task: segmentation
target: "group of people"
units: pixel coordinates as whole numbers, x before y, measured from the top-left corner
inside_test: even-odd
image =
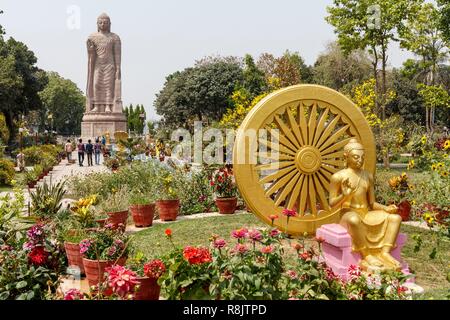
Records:
[[[83,143],[83,140],[80,138],[76,147],[77,147],[79,167],[84,166],[85,155],[87,156],[88,166],[93,166],[93,156],[94,154],[95,165],[100,165],[100,154],[106,150],[106,141],[105,137],[102,137],[100,142],[100,138],[96,138],[94,144],[90,138],[87,143]],[[72,156],[73,148],[72,141],[71,143],[70,138],[65,145],[65,151],[67,155],[67,159],[70,161]]]

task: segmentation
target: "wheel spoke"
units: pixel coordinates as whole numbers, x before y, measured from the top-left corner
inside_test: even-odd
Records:
[[[275,150],[281,153],[290,154],[288,155],[296,156],[296,152],[293,151],[283,145],[279,143],[274,143],[270,142],[267,140],[260,140],[259,143],[264,145],[272,150]]]
[[[341,128],[337,131],[323,143],[319,149],[321,151],[322,151],[326,148],[331,145],[340,137],[344,134],[346,133],[350,126],[351,125],[347,125]]]
[[[316,192],[313,181],[313,177],[311,174],[309,177],[308,175],[309,193],[310,207],[311,213],[314,217],[317,215],[316,198]]]
[[[262,171],[265,170],[278,170],[287,167],[295,165],[296,164],[292,161],[283,161],[281,162],[273,162],[265,164],[255,166],[255,169],[258,170]]]
[[[265,193],[266,196],[269,197],[276,192],[281,188],[286,185],[291,178],[296,174],[299,172],[295,170],[291,171],[291,172],[272,184],[268,190]]]
[[[324,165],[322,165],[321,168],[331,173],[332,174],[333,174],[339,171],[339,169],[332,166]]]
[[[268,175],[262,178],[259,182],[262,184],[269,183],[267,182],[273,181],[282,177],[290,172],[296,168],[295,166],[291,166],[286,168],[285,168]]]
[[[343,163],[344,164],[342,160],[323,159],[322,157],[322,162],[326,164],[332,165],[338,167],[343,167]]]
[[[275,117],[275,121],[278,126],[287,138],[295,145],[296,145],[297,149],[301,147],[300,146],[297,140],[290,129],[289,128],[277,114]]]
[[[307,129],[307,125],[305,116],[304,107],[303,103],[300,103],[299,108],[298,117],[298,121],[301,131],[303,139],[303,140],[305,143],[306,144],[308,140]]]
[[[316,125],[317,109],[317,103],[313,103],[310,114],[308,126],[309,126],[308,141],[308,143],[309,145],[313,145],[314,138],[314,134],[316,129]]]
[[[319,170],[319,172],[323,174],[328,182],[329,181],[331,180],[332,173],[331,173],[328,171],[323,168],[325,167],[321,167]]]
[[[290,197],[287,208],[289,209],[293,209],[298,200],[300,192],[300,190],[302,186],[305,175],[301,174],[300,175],[300,176]]]
[[[329,108],[326,108],[326,109],[322,114],[320,118],[317,126],[316,133],[314,137],[313,146],[317,146],[317,143],[322,133],[325,128],[325,123],[329,112]]]
[[[322,159],[334,159],[339,158],[337,159],[342,159],[344,153],[343,151],[340,151],[336,152],[328,154],[324,154],[322,155]]]
[[[279,195],[277,195],[275,203],[275,206],[279,206],[279,205],[282,201],[286,199],[286,198],[293,189],[297,180],[300,175],[300,174],[298,171],[295,175],[281,192]]]
[[[347,138],[329,147],[321,152],[323,154],[328,154],[336,150],[342,149],[350,140],[352,138]]]
[[[303,140],[300,132],[298,123],[296,122],[291,110],[291,109],[288,108],[288,111],[287,111],[289,123],[297,140],[300,144],[300,146],[306,145],[305,144]],[[298,112],[298,107],[297,110]]]
[[[308,193],[308,181],[307,177],[306,177],[303,182],[303,184],[301,190],[300,201],[299,210],[299,214],[302,216],[304,216],[306,208],[307,199]]]
[[[316,148],[317,146],[319,148],[324,141],[328,138],[333,130],[340,120],[340,116],[336,116],[326,127],[319,140],[316,144]]]
[[[318,173],[314,175],[314,181],[315,189],[319,197],[322,208],[323,208],[328,211],[330,210],[329,205],[323,188],[319,180],[320,173]]]
[[[280,160],[295,160],[295,157],[286,154],[275,152],[277,153],[271,152],[270,155],[266,152],[258,152],[258,156],[265,159],[277,161]]]

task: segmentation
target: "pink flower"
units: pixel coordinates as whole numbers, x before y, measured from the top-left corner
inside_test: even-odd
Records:
[[[133,292],[135,287],[138,283],[136,279],[136,274],[132,271],[122,266],[116,265],[110,267],[105,270],[108,274],[108,283],[112,290],[120,296],[125,298],[129,294]]]
[[[234,238],[241,239],[246,238],[248,234],[248,229],[244,228],[240,228],[242,229],[233,230],[231,234]]]
[[[295,280],[298,276],[298,274],[293,270],[288,270],[286,273],[291,280]]]
[[[260,241],[262,240],[262,236],[261,232],[260,232],[257,230],[250,230],[248,233],[248,237],[252,240],[256,242],[256,241]]]
[[[64,296],[64,300],[82,300],[84,297],[81,291],[77,289],[69,289]]]
[[[261,252],[264,254],[268,254],[272,253],[274,249],[273,246],[269,245],[270,246],[266,246],[262,248],[261,247]]]
[[[86,253],[89,249],[91,245],[91,241],[89,239],[85,239],[81,241],[79,245],[80,247],[80,254],[82,254]]]
[[[234,247],[233,252],[243,254],[247,252],[249,250],[247,246],[239,243]]]
[[[361,270],[359,266],[354,265],[350,265],[348,269],[348,273],[350,280],[356,279],[357,278],[361,276]]]
[[[269,217],[272,221],[279,218],[279,216],[274,214],[272,215],[269,216]]]
[[[338,278],[331,268],[327,266],[325,269],[326,276],[327,280],[332,281],[332,280],[336,280]]]
[[[282,233],[277,229],[275,228],[276,229],[272,229],[269,234],[270,236],[274,238],[275,237],[276,237]]]
[[[216,239],[215,241],[214,239],[213,245],[215,248],[220,249],[225,247],[226,245],[226,241],[223,239]]]
[[[316,241],[320,244],[326,241],[325,240],[323,237],[315,237],[315,241]]]
[[[297,216],[298,214],[295,210],[287,209],[283,209],[282,214],[288,217],[290,217]]]

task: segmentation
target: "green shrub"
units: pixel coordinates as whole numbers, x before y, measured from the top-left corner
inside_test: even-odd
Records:
[[[0,159],[0,184],[5,185],[11,185],[11,181],[14,179],[15,175],[14,163],[12,161],[5,159]]]
[[[23,149],[23,152],[25,156],[25,160],[27,165],[32,165],[41,164],[45,166],[51,167],[57,163],[56,159],[60,151],[62,151],[59,146],[51,145],[41,145],[39,146],[33,146]]]

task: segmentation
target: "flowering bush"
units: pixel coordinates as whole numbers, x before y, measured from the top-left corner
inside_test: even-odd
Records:
[[[55,239],[50,226],[38,224],[23,232],[25,233],[22,241],[16,242],[11,245],[4,243],[0,246],[0,300],[7,299],[32,300],[39,299],[45,299],[48,293],[55,293],[59,282],[59,275],[62,271],[65,265],[65,257],[64,250]]]
[[[136,273],[122,266],[118,265],[114,265],[105,270],[108,274],[107,281],[109,286],[112,290],[115,293],[119,296],[123,298],[127,298],[134,291],[135,287],[138,283],[136,279],[137,277]]]
[[[210,184],[213,190],[219,198],[228,198],[236,196],[236,187],[233,178],[232,173],[225,169],[221,168],[213,173],[212,177],[210,180]]]
[[[80,253],[89,260],[105,260],[114,261],[122,257],[127,256],[129,250],[128,243],[129,240],[127,235],[117,230],[112,229],[112,225],[107,225],[80,242]]]
[[[294,243],[293,247],[298,255],[294,265],[288,265],[284,256],[285,249],[282,242],[285,235],[276,229],[255,229],[241,228],[232,232],[231,236],[236,239],[235,243],[229,243],[216,235],[212,235],[210,248],[187,246],[182,249],[177,247],[164,258],[167,270],[158,282],[169,299],[334,299],[404,299],[408,297],[406,289],[401,285],[407,277],[399,273],[388,273],[375,276],[365,274],[357,267],[352,267],[349,271],[348,280],[344,280],[334,274],[332,270],[320,260],[322,238],[308,239],[303,238],[301,243]],[[307,248],[306,241],[312,241],[311,245]],[[167,237],[172,241],[172,235]]]

